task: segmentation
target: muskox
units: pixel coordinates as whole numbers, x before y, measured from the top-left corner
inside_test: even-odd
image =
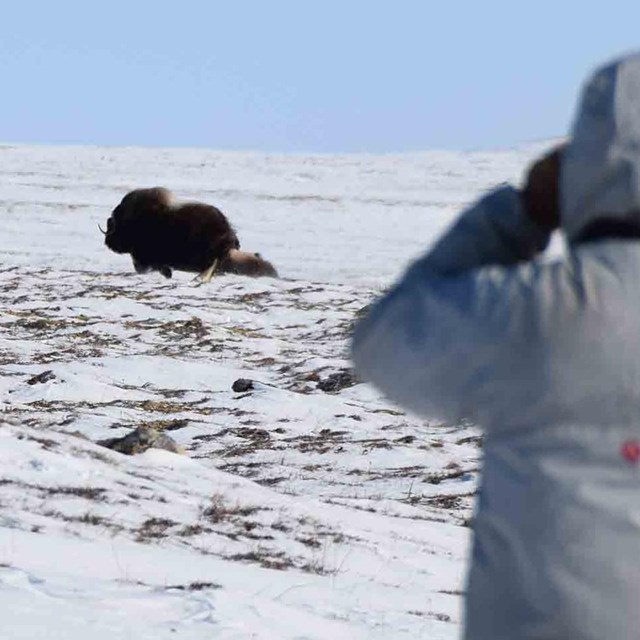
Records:
[[[238,237],[224,214],[214,206],[196,202],[176,203],[173,199],[171,192],[163,187],[132,190],[122,200],[109,217],[104,235],[106,247],[117,253],[127,253],[131,255],[136,272],[143,273],[156,270],[169,279],[172,275],[172,269],[197,273],[202,281],[209,281],[215,273],[231,273],[254,276],[279,277],[275,268],[258,254],[241,251]]]

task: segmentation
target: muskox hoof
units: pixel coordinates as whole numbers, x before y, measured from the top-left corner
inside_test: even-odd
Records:
[[[158,270],[164,277],[168,279],[172,278],[172,269],[167,266],[163,266],[158,269]]]

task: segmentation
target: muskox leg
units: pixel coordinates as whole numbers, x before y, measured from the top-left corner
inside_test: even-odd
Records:
[[[171,268],[166,265],[164,265],[160,267],[159,266],[158,270],[164,277],[168,279],[172,278],[172,272]]]
[[[138,261],[134,258],[132,258],[133,263],[135,270],[138,274],[142,274],[147,273],[153,268],[149,265],[145,264]]]
[[[215,273],[218,266],[218,259],[215,259],[212,265],[207,269],[198,275],[197,277],[201,282],[206,283],[210,282],[212,278]]]

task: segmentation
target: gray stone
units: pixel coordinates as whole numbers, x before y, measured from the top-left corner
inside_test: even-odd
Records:
[[[184,450],[171,438],[162,432],[150,427],[140,427],[121,438],[112,438],[98,441],[98,444],[127,455],[133,455],[141,453],[151,448],[163,449],[174,453],[185,454]]]

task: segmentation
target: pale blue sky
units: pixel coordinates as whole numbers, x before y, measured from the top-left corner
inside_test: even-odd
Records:
[[[127,1],[17,0],[3,4],[0,44],[0,142],[13,142],[210,147],[216,149],[337,152],[352,151],[388,152],[445,148],[456,149],[493,148],[562,135],[567,131],[581,82],[594,66],[622,52],[640,48],[640,1],[595,2],[555,1],[356,0],[233,0]]]

